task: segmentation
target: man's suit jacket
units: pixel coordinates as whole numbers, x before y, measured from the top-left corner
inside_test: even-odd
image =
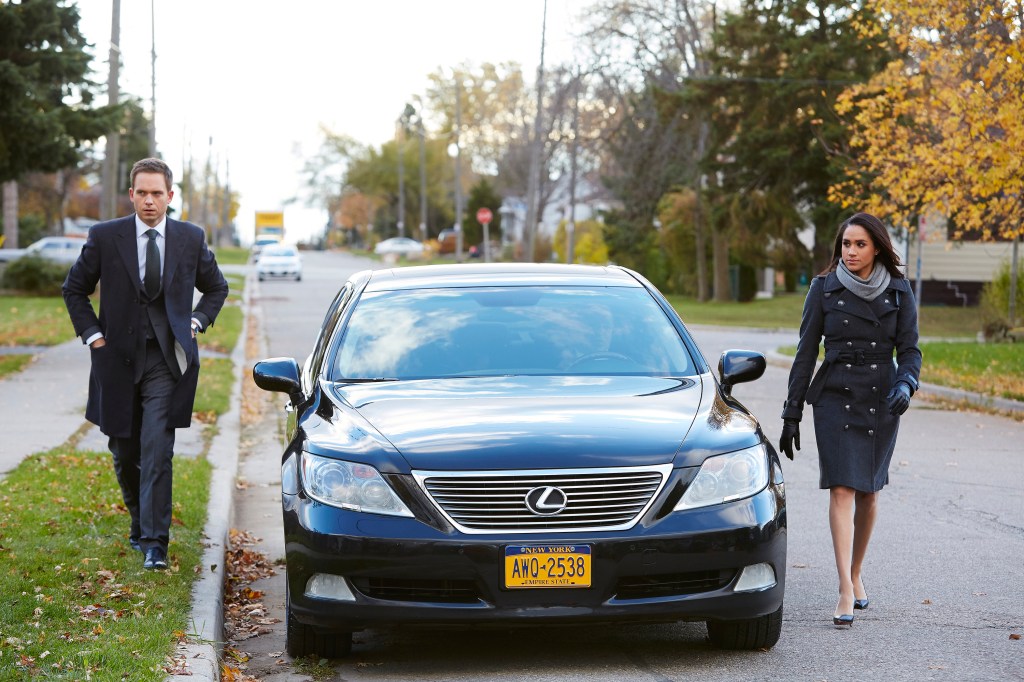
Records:
[[[150,303],[140,278],[135,215],[94,224],[78,259],[71,269],[63,286],[64,298],[76,333],[84,339],[99,330],[104,334],[106,346],[90,350],[92,363],[86,417],[110,437],[131,437],[136,364],[144,361],[144,342],[149,317],[148,306],[163,304],[176,350],[182,355],[172,368],[175,375],[181,374],[173,392],[169,428],[184,428],[190,425],[199,369],[198,346],[191,332],[191,318],[195,317],[206,328],[213,324],[228,294],[228,285],[206,243],[204,230],[194,224],[166,219],[161,297]],[[99,287],[99,311],[98,316],[88,298]],[[194,289],[203,294],[193,310]]]

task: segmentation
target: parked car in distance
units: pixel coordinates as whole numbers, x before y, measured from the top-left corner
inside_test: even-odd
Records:
[[[438,236],[438,254],[448,254],[455,253],[457,249],[457,232],[453,229],[445,229],[440,232]]]
[[[781,634],[786,566],[787,514],[780,460],[753,416],[731,393],[734,385],[760,378],[766,366],[763,354],[730,349],[719,359],[717,380],[678,316],[659,292],[639,274],[620,267],[514,263],[442,265],[364,271],[351,276],[332,302],[301,372],[295,358],[270,358],[254,365],[257,386],[289,395],[287,444],[282,457],[282,506],[286,544],[286,647],[289,655],[333,658],[350,653],[353,631],[390,626],[524,626],[551,624],[705,621],[710,641],[723,648],[758,649],[774,646]]]
[[[413,239],[405,237],[394,237],[379,242],[374,248],[374,252],[379,255],[395,255],[404,256],[408,258],[417,258],[423,255],[424,249],[423,244]]]
[[[262,251],[266,246],[280,244],[280,239],[263,237],[255,240],[251,248],[251,254],[254,260],[258,258]]]
[[[35,255],[45,259],[70,265],[76,261],[87,239],[83,237],[73,236],[48,236],[40,239],[25,248],[17,249],[0,249],[0,262],[10,262],[26,255]]]
[[[300,281],[302,277],[302,257],[295,246],[275,243],[264,246],[261,251],[256,263],[257,278],[262,281],[270,277],[285,277],[292,278],[296,281]]]

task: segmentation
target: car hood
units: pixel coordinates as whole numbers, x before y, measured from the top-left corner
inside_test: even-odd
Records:
[[[413,470],[469,470],[628,466],[672,463],[702,404],[702,381],[684,378],[650,377],[558,377],[499,377],[323,385],[338,409],[319,413],[325,417],[312,432],[307,431],[311,451],[332,451],[332,443],[351,442],[351,427],[355,423],[379,435],[399,452]]]

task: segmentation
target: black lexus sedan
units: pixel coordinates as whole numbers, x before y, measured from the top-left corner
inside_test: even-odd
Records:
[[[753,416],[731,395],[733,385],[761,377],[765,357],[751,351],[727,351],[719,361],[717,380],[674,310],[647,280],[625,268],[521,264],[480,264],[414,267],[360,272],[343,285],[327,312],[312,351],[301,370],[293,358],[264,359],[252,371],[260,388],[289,394],[288,443],[282,459],[282,491],[287,567],[287,651],[293,656],[337,657],[350,652],[353,630],[392,625],[485,625],[705,621],[711,642],[725,648],[771,648],[781,635],[786,560],[786,506],[780,460]]]

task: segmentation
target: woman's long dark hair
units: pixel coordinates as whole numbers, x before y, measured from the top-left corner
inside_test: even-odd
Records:
[[[852,225],[860,226],[867,231],[874,245],[879,251],[876,258],[888,271],[892,278],[903,278],[904,274],[898,268],[903,265],[892,244],[888,231],[881,221],[873,215],[861,212],[855,214],[846,220],[839,226],[836,236],[832,255],[829,265],[820,274],[825,275],[836,270],[842,257],[842,243],[845,230]]]

